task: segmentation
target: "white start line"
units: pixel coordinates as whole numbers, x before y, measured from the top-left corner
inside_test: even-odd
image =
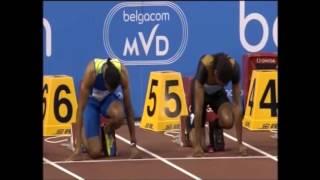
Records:
[[[265,156],[248,156],[244,157],[240,156],[230,157],[204,157],[196,158],[192,157],[182,158],[165,158],[158,155],[138,145],[137,146],[138,149],[150,155],[155,158],[139,159],[123,159],[97,160],[75,161],[58,161],[54,162],[49,160],[45,158],[43,158],[44,162],[45,163],[49,164],[66,173],[80,180],[85,179],[64,168],[58,165],[59,164],[70,163],[86,163],[109,162],[121,162],[140,161],[144,161],[159,160],[168,165],[188,176],[192,178],[192,179],[201,180],[201,178],[190,172],[171,162],[168,160],[188,160],[221,159],[265,159],[269,158],[277,162],[278,160],[277,156],[274,156],[245,142],[243,142],[244,145],[251,149],[264,155]],[[66,138],[70,138],[70,135],[66,135],[62,136],[59,136],[47,138],[44,140],[49,143],[57,143],[66,142],[69,140],[67,139],[62,139],[53,141],[52,139],[55,139],[63,137]],[[121,136],[117,134],[116,133],[116,138],[130,145],[130,141]],[[236,138],[224,132],[224,136],[236,142],[238,142]],[[139,126],[140,122],[135,122],[135,126]]]

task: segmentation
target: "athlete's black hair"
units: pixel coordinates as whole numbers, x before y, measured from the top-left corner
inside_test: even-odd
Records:
[[[233,70],[232,65],[230,61],[231,58],[226,54],[224,53],[218,53],[214,55],[214,59],[213,70],[217,72],[217,74],[216,74],[218,79],[225,84],[227,84],[232,78],[233,74]]]
[[[113,64],[110,60],[112,59],[108,58],[107,63],[107,68],[105,70],[104,76],[105,82],[109,87],[111,91],[115,90],[118,86],[120,83],[121,76],[119,71],[118,70]]]

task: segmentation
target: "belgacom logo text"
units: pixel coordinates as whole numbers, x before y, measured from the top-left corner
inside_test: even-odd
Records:
[[[125,65],[161,65],[170,64],[178,60],[182,55],[187,45],[188,39],[188,24],[184,13],[179,6],[171,2],[161,1],[157,2],[129,2],[119,3],[110,10],[106,16],[103,31],[103,39],[105,48],[109,56],[111,57],[120,59]]]

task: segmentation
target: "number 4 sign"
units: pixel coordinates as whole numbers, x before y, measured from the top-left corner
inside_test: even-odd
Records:
[[[71,124],[76,121],[76,116],[77,104],[74,85],[72,77],[63,75],[59,75],[55,76],[44,76],[42,105],[43,107],[43,125],[44,131],[43,136],[52,136],[62,134],[70,134]]]
[[[143,113],[140,125],[141,128],[147,129],[155,131],[163,131],[173,129],[180,129],[180,117],[184,115],[185,116],[188,114],[183,86],[182,78],[180,73],[172,71],[156,71],[150,73],[148,86],[147,88]]]
[[[249,91],[245,114],[243,122],[243,126],[251,130],[268,130],[277,129],[278,115],[278,97],[277,70],[254,70],[252,76]]]

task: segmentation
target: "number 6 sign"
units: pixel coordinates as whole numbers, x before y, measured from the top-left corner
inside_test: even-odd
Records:
[[[44,136],[52,136],[62,134],[70,134],[71,124],[76,121],[76,116],[77,104],[74,85],[72,77],[63,75],[58,75],[56,76],[44,76],[43,89],[43,98],[42,102],[43,108],[43,120]]]

